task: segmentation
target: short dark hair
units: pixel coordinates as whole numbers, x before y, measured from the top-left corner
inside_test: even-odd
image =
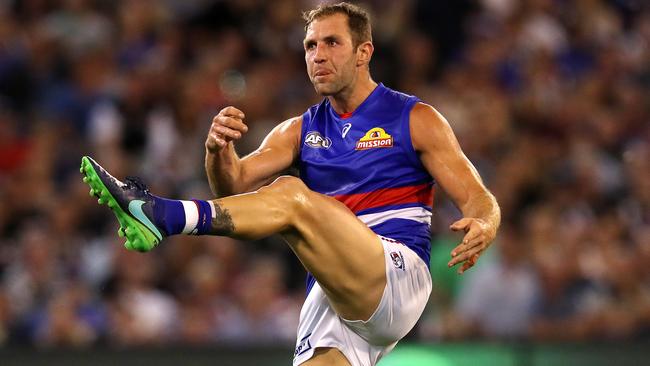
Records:
[[[334,4],[321,4],[315,9],[303,12],[303,18],[305,21],[305,32],[314,20],[329,16],[336,14],[343,14],[347,16],[349,29],[350,29],[353,45],[356,49],[361,43],[368,41],[372,42],[370,17],[367,11],[356,5],[345,2]]]

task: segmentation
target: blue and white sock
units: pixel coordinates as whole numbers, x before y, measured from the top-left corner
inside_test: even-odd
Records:
[[[172,200],[154,196],[154,204],[152,204],[154,225],[165,231],[167,236],[179,234],[200,235],[208,234],[211,227],[212,212],[215,212],[214,205],[211,201],[197,200],[188,201],[178,200]]]

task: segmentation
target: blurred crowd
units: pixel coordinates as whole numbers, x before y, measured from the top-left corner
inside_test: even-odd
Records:
[[[0,345],[24,344],[44,346],[199,344],[293,344],[304,291],[304,270],[278,237],[248,243],[220,237],[171,237],[148,255],[124,250],[113,215],[90,197],[78,171],[81,155],[91,155],[116,176],[141,175],[155,194],[180,198],[207,198],[211,196],[203,168],[204,141],[213,115],[228,104],[244,110],[250,131],[236,148],[242,154],[252,151],[274,125],[320,101],[306,76],[302,47],[303,25],[300,12],[315,7],[317,1],[109,0],[0,0]],[[649,339],[650,333],[650,7],[644,0],[510,0],[406,1],[372,0],[363,3],[372,13],[375,53],[370,69],[376,81],[417,96],[443,113],[452,125],[463,147],[502,206],[503,226],[495,243],[474,269],[461,277],[445,266],[451,250],[460,238],[446,228],[461,215],[441,193],[435,198],[431,270],[435,287],[428,307],[411,340],[457,340],[586,341]]]

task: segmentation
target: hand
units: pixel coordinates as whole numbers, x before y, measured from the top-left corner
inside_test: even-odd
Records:
[[[452,250],[451,255],[452,259],[449,261],[448,266],[452,267],[459,263],[463,262],[462,267],[458,270],[458,274],[462,274],[474,265],[480,256],[490,244],[494,238],[496,234],[495,230],[484,220],[476,218],[464,218],[457,221],[450,226],[450,230],[459,231],[463,230],[466,233],[461,244]]]
[[[241,138],[243,134],[247,132],[248,128],[243,121],[245,117],[244,113],[235,107],[230,106],[221,110],[213,119],[205,145],[208,152],[213,153],[225,148],[229,142],[233,140],[237,140]]]

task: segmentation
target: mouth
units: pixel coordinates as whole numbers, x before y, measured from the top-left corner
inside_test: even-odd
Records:
[[[331,72],[327,70],[324,70],[320,69],[322,70],[316,70],[316,72],[314,74],[314,78],[321,77],[323,77],[331,74]]]

